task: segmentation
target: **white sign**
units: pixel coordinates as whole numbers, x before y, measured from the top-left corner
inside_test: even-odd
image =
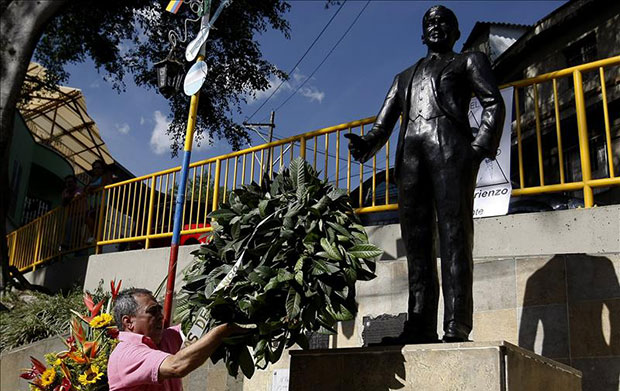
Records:
[[[194,322],[187,335],[184,339],[185,346],[189,346],[191,344],[195,342],[202,337],[207,327],[208,318],[207,320],[208,311],[203,307],[199,310]]]
[[[184,91],[186,95],[191,96],[198,92],[202,86],[206,77],[208,69],[207,64],[203,61],[198,61],[191,67],[186,76],[184,82]]]
[[[512,189],[510,179],[511,132],[513,88],[501,89],[501,92],[507,112],[506,118],[503,129],[497,156],[495,160],[486,159],[481,163],[477,179],[476,188],[474,194],[474,207],[473,218],[505,215],[508,211],[510,197]],[[482,112],[482,108],[477,99],[473,98],[470,104],[470,111],[469,116],[470,126],[478,129]]]
[[[273,371],[273,375],[271,391],[289,391],[289,369],[277,369]]]
[[[209,33],[211,28],[211,24],[207,24],[207,25],[201,28],[195,39],[190,42],[187,47],[185,55],[188,62],[194,60],[198,54],[202,46],[208,38]]]

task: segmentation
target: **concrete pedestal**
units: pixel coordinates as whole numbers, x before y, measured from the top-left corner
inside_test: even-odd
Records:
[[[307,351],[291,351],[290,374],[290,391],[384,391],[393,390],[508,391],[581,391],[581,372],[503,341],[499,342],[477,342],[365,348],[338,349]]]

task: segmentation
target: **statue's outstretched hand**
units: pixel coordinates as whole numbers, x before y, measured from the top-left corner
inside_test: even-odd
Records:
[[[355,160],[361,161],[364,156],[367,152],[368,147],[367,144],[362,137],[352,133],[344,134],[345,138],[349,139],[349,144],[348,146],[351,153]]]

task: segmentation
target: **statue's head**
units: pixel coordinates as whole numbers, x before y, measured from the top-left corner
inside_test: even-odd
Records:
[[[458,21],[455,14],[451,10],[444,6],[440,5],[436,5],[428,9],[423,18],[423,29],[422,42],[432,50],[438,52],[443,52],[451,50],[455,43],[460,38],[460,32],[458,26]]]

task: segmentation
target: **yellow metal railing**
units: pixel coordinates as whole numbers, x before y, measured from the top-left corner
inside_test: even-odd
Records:
[[[517,156],[519,176],[518,188],[513,190],[512,195],[516,196],[566,191],[583,190],[584,205],[591,208],[594,204],[593,188],[620,185],[620,178],[615,175],[612,148],[612,138],[608,106],[607,83],[611,80],[617,92],[620,55],[610,58],[557,71],[506,85],[515,89],[515,123],[517,139]],[[521,96],[526,96],[527,90],[531,91],[529,102],[533,107],[539,183],[531,185],[526,184],[524,150],[522,107],[529,106],[520,101]],[[543,116],[540,111],[544,108],[548,109],[547,117],[553,124],[556,134],[556,143],[552,148],[557,151],[557,181],[552,184],[546,183],[545,167],[543,155],[544,151],[541,133]],[[562,121],[573,120],[578,140],[580,167],[580,178],[575,178],[571,181],[566,181],[565,158],[563,143]],[[604,134],[604,140],[607,163],[607,173],[597,178],[592,177],[589,140],[592,136],[590,127],[594,127]],[[602,107],[602,118],[588,118],[588,109],[598,104]],[[539,89],[547,87],[547,97],[542,104]],[[590,78],[589,83],[585,84],[582,75],[595,76],[599,78]],[[558,92],[560,83],[565,83],[564,94]],[[569,118],[562,118],[562,112],[569,112]],[[610,77],[606,78],[606,69]],[[549,109],[552,101],[553,110]]]
[[[585,208],[593,206],[593,188],[620,185],[620,178],[615,175],[612,154],[612,138],[608,106],[607,86],[611,81],[614,92],[619,92],[617,76],[620,56],[550,73],[502,86],[514,88],[513,130],[516,147],[515,182],[513,196],[582,190]],[[236,188],[253,181],[261,185],[264,175],[272,176],[299,156],[304,157],[326,179],[349,192],[357,213],[365,213],[398,209],[395,198],[390,193],[394,180],[392,171],[397,131],[371,161],[363,165],[352,161],[343,133],[363,134],[369,130],[375,119],[371,117],[306,133],[191,164],[183,213],[182,235],[210,231],[208,214]],[[180,167],[170,169],[109,185],[86,200],[77,200],[68,206],[56,209],[8,235],[10,262],[21,270],[32,268],[62,253],[96,245],[98,252],[105,245],[126,242],[143,242],[146,248],[157,245],[156,241],[171,237],[174,205]],[[607,175],[592,176],[589,141],[592,137],[590,126],[604,135],[607,158]],[[580,168],[578,177],[567,178],[570,173],[565,168],[567,152],[571,153],[571,140],[578,153]],[[602,119],[589,118],[595,105],[602,106]],[[591,78],[584,82],[582,75],[598,72],[598,84]],[[95,226],[95,243],[89,243],[86,237],[90,235]]]
[[[52,210],[7,235],[10,265],[15,266],[20,270],[34,269],[41,264],[63,255],[92,247],[96,244],[96,234],[102,197],[105,191],[101,189],[92,193],[78,197],[65,206],[59,207]]]

